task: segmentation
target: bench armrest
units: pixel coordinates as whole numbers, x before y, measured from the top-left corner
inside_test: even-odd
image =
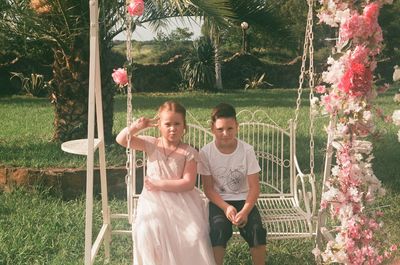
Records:
[[[305,174],[301,171],[296,158],[295,159],[295,165],[297,173],[295,179],[295,184],[294,182],[295,187],[294,192],[295,190],[295,197],[298,201],[299,205],[303,204],[307,214],[310,214],[310,216],[314,216],[316,212],[316,195],[315,180],[314,175],[310,174]]]

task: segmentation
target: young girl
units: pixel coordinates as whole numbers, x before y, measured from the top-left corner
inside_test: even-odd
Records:
[[[196,180],[198,152],[193,148],[182,142],[182,137],[185,131],[186,123],[186,111],[184,107],[174,101],[168,101],[159,107],[157,120],[150,119],[142,117],[128,128],[123,129],[118,135],[116,139],[119,144],[127,146],[127,134],[130,135],[130,148],[146,152],[148,157],[147,164],[147,176],[144,181],[144,188],[139,198],[136,217],[133,227],[133,237],[135,244],[134,265],[214,265],[215,263],[208,235],[208,225],[205,206],[198,191],[194,188]],[[137,132],[148,127],[159,127],[161,137],[157,138],[146,136],[135,136]]]

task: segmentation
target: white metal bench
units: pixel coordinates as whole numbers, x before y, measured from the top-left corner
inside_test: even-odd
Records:
[[[296,157],[296,141],[293,121],[290,120],[287,128],[282,128],[276,123],[263,111],[252,112],[245,110],[238,112],[239,131],[238,137],[253,146],[261,168],[260,177],[261,192],[257,204],[268,233],[268,239],[302,238],[315,236],[315,227],[313,223],[316,206],[316,195],[314,179],[311,175],[304,175],[299,168]],[[132,172],[133,179],[128,181],[128,214],[132,223],[134,219],[136,206],[141,187],[137,187],[138,180],[143,179],[146,171],[145,154],[132,150],[131,161],[136,169]],[[211,141],[213,137],[208,126],[203,126],[189,113],[187,118],[188,122],[187,131],[184,137],[185,142],[198,149]],[[149,128],[138,133],[142,135],[158,136],[157,129]],[[201,190],[201,182],[199,177],[197,185]]]

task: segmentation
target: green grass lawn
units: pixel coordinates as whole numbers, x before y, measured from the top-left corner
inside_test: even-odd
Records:
[[[82,264],[84,246],[84,198],[64,202],[58,193],[41,188],[17,189],[12,192],[0,192],[0,264]],[[0,167],[26,167],[43,169],[50,168],[85,168],[84,157],[68,154],[61,151],[60,143],[52,142],[53,109],[47,99],[14,96],[0,99]],[[285,125],[287,120],[294,117],[296,94],[296,90],[273,89],[269,90],[240,91],[213,94],[197,93],[158,93],[150,94],[140,93],[133,96],[134,115],[152,117],[160,104],[169,99],[175,99],[180,102],[204,124],[209,117],[211,107],[220,102],[227,102],[236,106],[237,110],[246,109],[263,109],[280,124]],[[373,139],[375,159],[373,161],[374,171],[387,190],[387,195],[377,201],[375,207],[383,207],[386,238],[393,242],[400,243],[400,221],[398,217],[400,213],[400,143],[396,140],[397,127],[378,121],[377,128],[386,131],[381,137]],[[299,240],[270,241],[267,246],[268,254],[268,264],[313,264],[313,258],[310,252],[314,244],[310,241],[304,242]],[[306,169],[308,164],[308,122],[307,109],[308,95],[304,95],[297,137],[300,165]],[[131,251],[130,238],[116,236],[112,244],[112,264],[131,264]],[[320,178],[321,174],[326,138],[323,128],[327,123],[327,118],[317,118],[316,123],[315,145],[316,167],[315,171]],[[245,245],[236,245],[229,248],[227,255],[226,264],[233,265],[250,264],[250,259]],[[124,96],[117,96],[115,101],[114,134],[125,126],[126,114],[126,100]],[[113,144],[107,147],[106,155],[108,167],[124,165],[126,159],[124,149]],[[397,107],[392,100],[395,88],[376,99],[376,104],[382,107],[388,115]],[[114,212],[126,208],[124,201],[112,200],[110,204]],[[100,214],[100,206],[97,201],[95,220],[98,228],[101,221]],[[103,258],[101,250],[95,264],[102,264]]]

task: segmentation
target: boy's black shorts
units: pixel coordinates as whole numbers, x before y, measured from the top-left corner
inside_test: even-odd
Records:
[[[232,224],[227,218],[223,210],[211,202],[209,204],[209,212],[210,234],[211,242],[213,247],[217,246],[221,246],[226,247],[227,243],[231,237],[233,232]],[[250,248],[257,246],[266,244],[266,230],[263,226],[260,214],[256,206],[254,206],[248,216],[248,220],[247,224],[243,227],[239,229],[240,234],[245,240],[248,244]],[[242,200],[240,201],[227,201],[227,203],[235,207],[239,213],[243,207],[246,201]]]

